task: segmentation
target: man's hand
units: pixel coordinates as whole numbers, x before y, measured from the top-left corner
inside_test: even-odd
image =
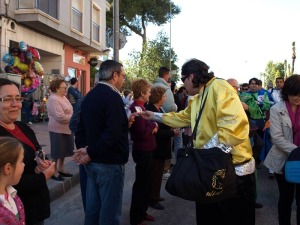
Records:
[[[72,156],[73,160],[77,165],[81,164],[84,165],[88,163],[91,159],[87,153],[86,148],[81,148],[77,150],[72,151],[74,152],[74,155]]]
[[[37,163],[37,165],[35,169],[35,172],[38,174],[42,172],[48,168],[49,168],[50,164],[51,166],[51,161],[49,160],[44,160],[38,157],[35,158],[37,159],[35,159]]]
[[[246,103],[242,102],[242,107],[243,105],[244,110],[248,111],[249,107]]]

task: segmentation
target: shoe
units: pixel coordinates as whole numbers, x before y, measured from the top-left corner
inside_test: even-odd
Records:
[[[144,218],[145,221],[155,221],[155,219],[152,215],[148,214],[146,214],[146,216]]]
[[[66,172],[64,172],[66,173],[58,171],[59,174],[63,177],[71,177],[74,175]]]
[[[60,175],[56,176],[54,175],[50,178],[57,181],[64,181],[64,178]]]
[[[151,202],[149,205],[150,207],[158,210],[164,210],[164,205],[163,207],[160,203],[156,202]]]
[[[270,179],[274,179],[275,175],[274,177],[274,173],[269,173],[269,177]]]
[[[158,201],[164,201],[165,199],[161,197],[160,198],[159,196]]]
[[[256,209],[263,208],[263,204],[255,202],[255,207]]]
[[[171,174],[169,172],[165,172],[167,173],[164,173],[162,178],[163,180],[167,180],[170,176]]]
[[[28,125],[32,125],[32,121],[31,123],[29,120]]]

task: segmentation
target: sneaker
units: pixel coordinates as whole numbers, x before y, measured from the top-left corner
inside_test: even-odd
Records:
[[[150,202],[149,205],[150,207],[158,210],[164,210],[164,205],[163,207],[160,203],[156,202]]]
[[[29,120],[28,125],[32,125],[32,121],[31,123]]]
[[[167,180],[170,176],[171,174],[168,172],[167,172],[163,174],[162,178],[163,180]]]

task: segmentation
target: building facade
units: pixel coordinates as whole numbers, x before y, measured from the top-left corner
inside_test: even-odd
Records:
[[[21,41],[36,49],[40,55],[40,63],[43,67],[45,77],[50,76],[50,78],[54,74],[69,78],[77,77],[79,81],[79,87],[85,95],[90,89],[90,69],[89,60],[93,57],[97,58],[101,55],[105,54],[106,44],[106,12],[110,6],[106,0],[5,0],[0,2],[0,11],[1,15],[0,24],[0,49],[1,59],[13,47],[17,47]],[[1,61],[1,69],[6,66],[5,62]]]

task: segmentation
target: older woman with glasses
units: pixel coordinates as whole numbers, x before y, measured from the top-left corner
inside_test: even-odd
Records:
[[[21,178],[18,184],[14,187],[17,191],[24,205],[26,222],[27,225],[42,225],[44,220],[50,216],[50,200],[49,191],[47,185],[47,181],[54,173],[54,163],[52,163],[48,160],[37,157],[38,153],[42,153],[40,144],[38,142],[33,130],[26,124],[17,120],[21,113],[22,101],[23,100],[20,94],[18,84],[10,80],[6,79],[0,78],[0,136],[8,136],[16,138],[22,143],[24,150],[24,157],[23,161],[25,165]]]
[[[55,173],[51,178],[58,181],[63,181],[65,177],[72,177],[73,175],[65,171],[64,165],[64,161],[65,157],[73,156],[74,144],[74,138],[69,128],[69,124],[71,117],[73,113],[73,108],[70,102],[66,97],[67,90],[67,86],[64,80],[60,79],[54,79],[50,84],[49,88],[52,92],[49,98],[47,103],[48,115],[49,119],[48,128],[50,136],[51,150],[51,156],[55,163]]]

